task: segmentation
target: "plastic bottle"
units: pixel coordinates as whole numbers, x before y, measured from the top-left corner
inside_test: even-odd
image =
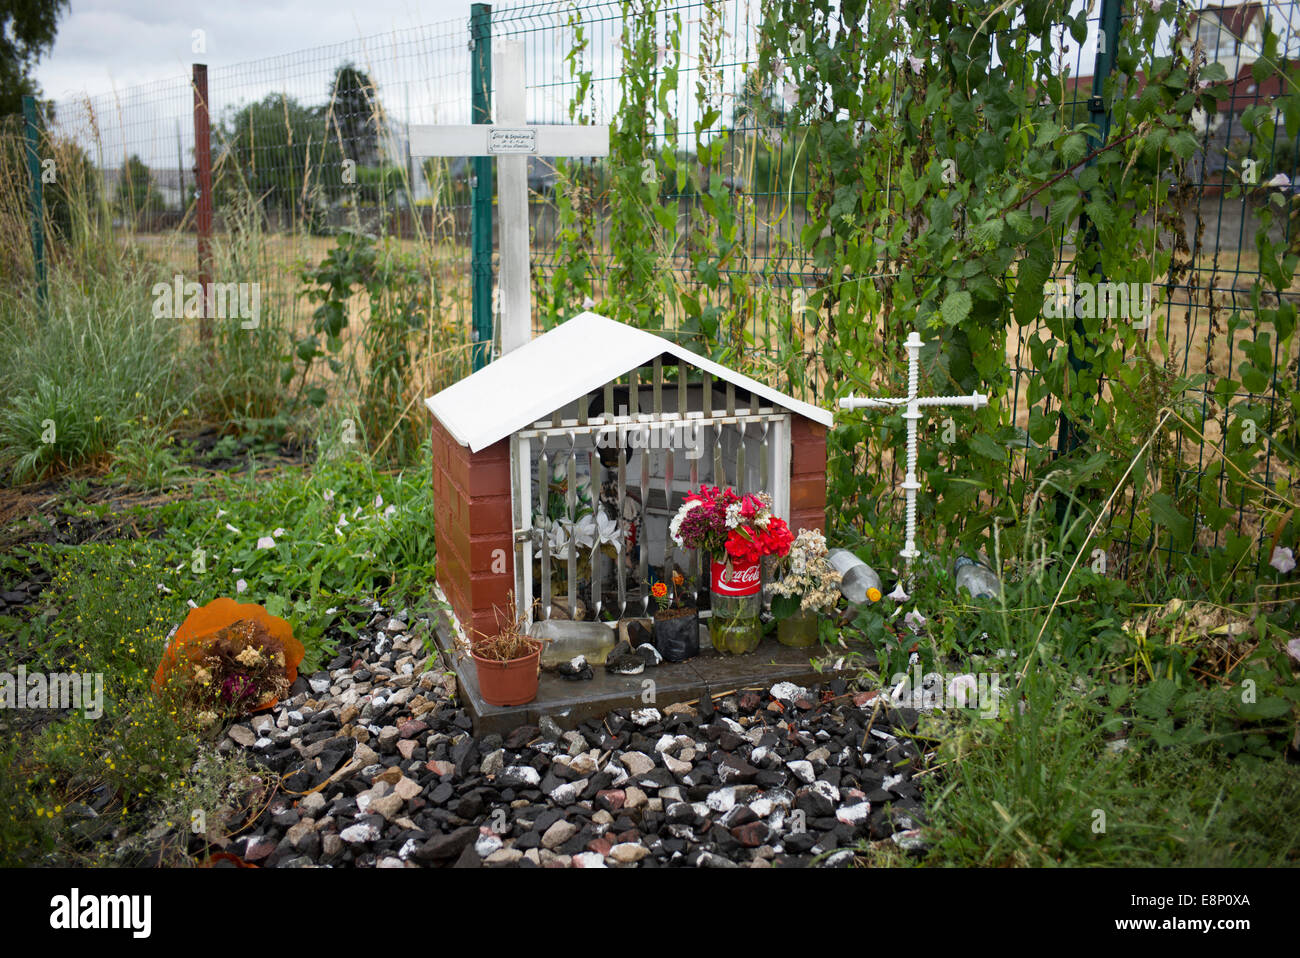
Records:
[[[866,604],[870,601],[867,594],[869,589],[875,588],[878,592],[883,592],[880,578],[874,570],[849,550],[843,549],[834,549],[829,552],[828,561],[841,575],[840,591],[849,602],[855,604]]]
[[[1001,593],[1001,583],[996,574],[983,565],[963,555],[957,558],[954,565],[955,581],[957,591],[964,589],[974,598],[993,598]]]

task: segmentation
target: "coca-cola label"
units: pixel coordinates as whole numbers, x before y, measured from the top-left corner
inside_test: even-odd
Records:
[[[747,564],[740,564],[734,559],[730,564],[714,560],[711,567],[712,589],[714,594],[730,596],[746,596],[758,593],[761,586],[761,567],[758,561]]]

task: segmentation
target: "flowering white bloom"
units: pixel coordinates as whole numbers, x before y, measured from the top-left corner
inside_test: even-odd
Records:
[[[919,633],[924,627],[927,621],[925,617],[918,612],[914,611],[909,611],[904,618],[904,622],[912,632]]]
[[[1271,187],[1285,188],[1291,186],[1291,179],[1286,173],[1278,173],[1263,185]]]
[[[395,514],[397,510],[395,506],[390,504],[385,509],[382,516],[385,520]]]
[[[595,300],[589,296],[585,296],[582,304],[584,309],[590,309],[596,305]]]
[[[383,499],[381,494],[377,494],[374,501],[374,505],[377,510],[383,507]]]
[[[1289,655],[1298,662],[1300,662],[1300,638],[1292,639],[1287,643],[1287,650]]]
[[[285,529],[281,527],[274,530],[272,535],[277,537],[282,536],[286,533]]]
[[[258,538],[256,548],[260,550],[274,548],[276,544],[274,538],[268,535]]]
[[[336,528],[342,528],[350,525],[345,515],[341,512],[339,515],[339,518],[336,524]]]
[[[227,510],[219,508],[215,518],[219,518],[218,519],[228,514]]]
[[[888,598],[896,602],[902,602],[909,600],[909,594],[904,591],[902,580],[900,579],[892,592],[888,594]]]
[[[919,74],[922,72],[924,65],[924,61],[920,58],[908,55],[908,60],[910,67],[915,74]]]
[[[237,534],[241,534],[239,529],[238,529],[229,523],[225,523],[225,528],[233,533]]]
[[[1293,550],[1289,547],[1279,547],[1274,548],[1269,564],[1273,566],[1279,573],[1285,574],[1296,568],[1296,562],[1294,557]]]
[[[241,578],[236,583],[236,590],[237,594],[241,594],[247,590],[247,584],[245,580]]]
[[[335,497],[335,493],[334,490],[325,490],[323,494],[323,498],[326,503],[332,503]]]
[[[973,707],[977,690],[977,682],[975,676],[971,674],[963,674],[954,677],[949,684],[947,691],[949,703],[956,703],[956,707],[964,708]]]
[[[783,87],[782,98],[787,105],[792,108],[797,106],[799,101],[799,91],[797,86],[789,82],[784,82]]]

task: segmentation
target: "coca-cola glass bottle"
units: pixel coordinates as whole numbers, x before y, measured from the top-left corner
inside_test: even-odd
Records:
[[[711,616],[709,620],[709,630],[712,646],[722,654],[746,654],[757,648],[761,639],[760,613],[762,604],[762,583],[761,566],[758,561],[746,564],[725,557],[711,562]]]

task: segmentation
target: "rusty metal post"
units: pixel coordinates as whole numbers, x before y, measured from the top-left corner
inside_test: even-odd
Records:
[[[195,152],[195,181],[197,193],[196,216],[199,281],[203,296],[203,315],[200,320],[200,342],[208,342],[212,339],[211,310],[212,257],[211,242],[213,215],[211,169],[209,102],[206,64],[193,64]]]

